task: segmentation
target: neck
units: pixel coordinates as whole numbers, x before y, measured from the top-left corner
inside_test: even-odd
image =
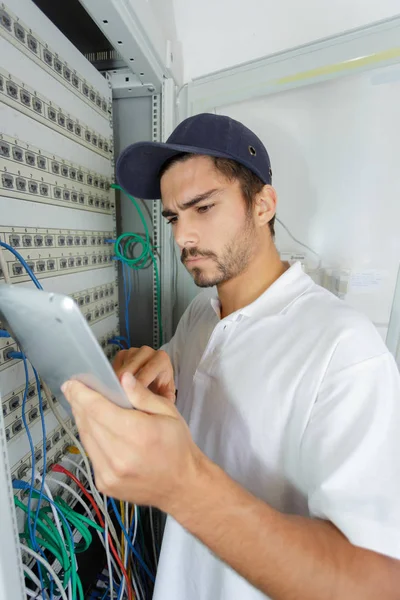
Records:
[[[236,277],[218,286],[218,294],[221,305],[221,319],[244,307],[252,303],[276,281],[289,267],[289,263],[283,263],[272,240],[268,247],[259,252],[253,257],[245,271]]]

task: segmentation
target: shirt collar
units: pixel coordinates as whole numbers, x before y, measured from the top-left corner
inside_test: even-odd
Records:
[[[276,315],[281,313],[313,284],[312,280],[308,275],[303,272],[300,262],[296,262],[287,270],[264,292],[252,303],[234,312],[225,319],[235,321],[243,316],[257,318]],[[219,298],[214,296],[210,301],[213,309],[219,319],[221,319],[220,306]]]

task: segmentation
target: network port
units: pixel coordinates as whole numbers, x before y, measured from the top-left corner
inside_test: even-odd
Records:
[[[23,268],[21,264],[19,263],[14,263],[12,266],[13,275],[19,276],[17,275],[22,275],[23,271]]]
[[[20,236],[15,234],[11,235],[10,234],[9,241],[11,246],[14,247],[19,247],[20,245]]]

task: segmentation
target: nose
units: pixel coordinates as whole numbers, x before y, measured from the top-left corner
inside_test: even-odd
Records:
[[[194,247],[199,245],[199,236],[195,228],[191,226],[189,222],[184,223],[184,219],[179,218],[174,228],[174,234],[175,240],[180,249],[189,248]]]

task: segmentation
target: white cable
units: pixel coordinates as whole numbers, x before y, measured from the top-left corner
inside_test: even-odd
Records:
[[[51,481],[68,490],[73,496],[81,505],[84,509],[87,515],[90,519],[94,520],[94,516],[90,509],[88,505],[78,493],[69,485],[62,481],[52,477],[46,476],[46,481]],[[111,559],[115,573],[121,578],[119,569],[112,555]],[[104,548],[105,548],[105,541],[100,531],[96,529],[96,532]]]
[[[158,567],[157,554],[156,550],[155,537],[154,531],[153,514],[152,507],[150,506],[149,508],[150,524],[152,540],[152,544],[156,568]]]
[[[84,449],[82,445],[70,428],[62,419],[60,414],[52,398],[52,394],[49,388],[45,382],[41,380],[46,397],[53,413],[61,426],[63,427],[75,446],[77,447],[81,454],[87,471],[90,489],[92,494],[95,499],[100,510],[103,514],[108,523],[110,532],[115,542],[119,555],[121,552],[121,545],[116,531],[109,514],[105,512],[103,502],[99,493],[95,486],[91,472],[89,462]]]
[[[298,244],[310,251],[316,256],[317,256],[319,261],[317,266],[315,270],[319,269],[321,265],[321,258],[319,254],[310,247],[305,244],[293,236],[293,235],[288,228],[280,219],[276,217],[276,221],[282,226],[293,240],[294,241]]]
[[[55,521],[56,527],[63,542],[66,547],[66,543],[63,530],[58,513],[58,512],[53,503],[50,503],[50,507]],[[44,485],[44,489],[47,495],[52,502],[55,502],[51,491],[49,487],[45,481]],[[68,595],[70,600],[72,600],[72,588],[71,577],[68,582]],[[78,564],[75,556],[74,561],[74,565],[71,564],[71,568],[75,568],[78,572]],[[42,482],[42,476],[37,471],[35,474],[35,478]]]
[[[47,570],[53,579],[58,588],[58,589],[63,600],[68,600],[67,596],[60,580],[58,576],[55,572],[51,565],[36,552],[28,547],[21,543],[20,544],[20,549],[30,555],[42,564]]]
[[[62,460],[71,464],[75,467],[77,471],[81,472],[87,481],[89,481],[89,478],[85,469],[80,466],[78,462],[76,462],[69,458],[65,456],[64,456]],[[81,483],[83,483],[82,480]]]
[[[109,522],[105,521],[105,537],[106,549],[107,565],[109,577],[110,589],[110,598],[112,599],[114,598],[113,577],[111,564],[110,553],[109,541],[108,530],[108,523]],[[107,498],[103,493],[103,498],[105,509],[108,514],[107,505]]]
[[[29,567],[23,564],[23,570],[29,577],[38,588],[39,589],[34,592],[33,590],[29,590],[29,592],[33,593],[32,597],[39,599],[40,595],[43,599],[43,595],[44,593],[44,598],[47,600],[48,596],[45,590],[41,591],[41,584],[38,578]],[[25,591],[29,596],[28,589],[29,588],[25,588]]]
[[[3,272],[4,280],[5,278],[5,283],[10,284],[11,284],[11,280],[9,275],[7,262],[6,261],[4,257],[3,249],[4,248],[0,247],[0,267]]]

